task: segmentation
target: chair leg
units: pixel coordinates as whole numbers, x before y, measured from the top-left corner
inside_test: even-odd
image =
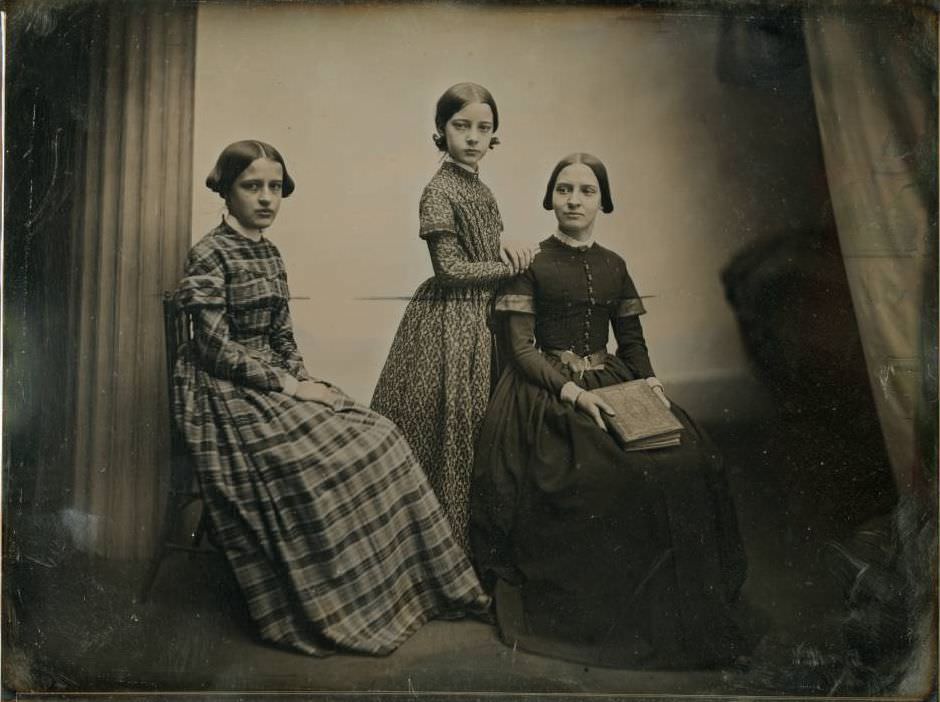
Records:
[[[167,550],[164,544],[162,543],[158,546],[157,551],[151,560],[146,577],[140,591],[139,600],[142,603],[146,603],[149,599],[152,589],[157,577],[160,566]]]
[[[142,585],[139,598],[141,603],[147,602],[156,579],[162,562],[167,552],[167,544],[173,528],[178,521],[181,503],[181,496],[172,490],[167,499],[167,503],[164,514],[163,523],[158,538],[157,549],[152,558]]]

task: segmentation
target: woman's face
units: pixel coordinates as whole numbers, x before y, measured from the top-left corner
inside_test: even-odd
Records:
[[[248,229],[262,229],[270,226],[276,217],[282,198],[283,168],[280,163],[266,158],[259,158],[254,161],[236,178],[226,199],[227,206],[230,214],[236,218],[242,226]]]
[[[553,206],[560,230],[570,236],[577,236],[581,234],[590,234],[593,228],[593,224],[601,204],[600,186],[596,176],[591,168],[581,162],[567,166],[558,174],[553,191]]]
[[[493,136],[493,116],[491,107],[484,103],[470,103],[450,118],[445,125],[445,135],[448,152],[455,161],[474,168],[487,152]]]

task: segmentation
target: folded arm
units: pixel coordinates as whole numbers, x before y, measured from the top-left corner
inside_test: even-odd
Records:
[[[287,371],[275,367],[256,357],[243,345],[230,339],[230,325],[224,308],[212,307],[199,307],[191,311],[194,327],[194,341],[196,353],[203,366],[212,374],[258,390],[275,391],[284,390],[286,385],[291,384]]]
[[[288,305],[286,300],[274,315],[270,337],[271,348],[281,357],[284,365],[292,376],[300,381],[312,379],[305,367],[303,359],[298,350],[294,336],[292,323]]]

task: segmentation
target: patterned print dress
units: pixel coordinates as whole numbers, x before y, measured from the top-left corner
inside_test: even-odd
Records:
[[[297,351],[288,310],[288,291],[284,266],[276,247],[267,240],[254,241],[221,224],[191,249],[176,300],[194,319],[194,344],[182,353],[175,372],[176,417],[193,455],[204,500],[219,544],[231,566],[262,638],[316,656],[340,649],[378,655],[389,654],[425,621],[442,613],[482,611],[489,605],[467,558],[455,541],[438,503],[408,445],[393,423],[341,393],[332,405],[300,401],[281,392],[284,372],[300,380],[311,380]]]
[[[473,173],[447,160],[423,191],[419,207],[420,236],[427,241],[435,274],[418,288],[405,312],[374,393],[371,407],[397,423],[415,452],[447,516],[458,542],[467,549],[469,492],[475,434],[486,409],[491,386],[492,337],[488,322],[496,283],[511,276],[510,268],[499,260],[499,237],[503,226],[492,191]]]

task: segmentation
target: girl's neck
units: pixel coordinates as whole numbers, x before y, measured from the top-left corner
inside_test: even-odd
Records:
[[[237,233],[255,242],[261,241],[263,229],[253,229],[244,227],[238,219],[226,211],[223,215],[223,219],[228,226]]]
[[[578,245],[590,244],[593,240],[593,222],[588,228],[574,232],[567,232],[559,226],[558,232],[562,241]]]
[[[449,153],[447,153],[444,160],[451,163],[468,172],[474,174],[479,174],[479,167],[472,167],[462,163],[453,158]]]

